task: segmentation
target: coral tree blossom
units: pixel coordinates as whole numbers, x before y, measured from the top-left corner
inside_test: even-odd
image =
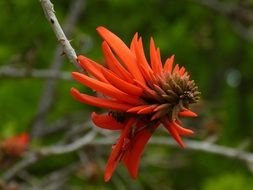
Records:
[[[162,65],[159,49],[155,47],[153,39],[151,37],[150,46],[150,65],[145,56],[141,37],[135,34],[129,49],[121,39],[104,27],[98,27],[97,30],[99,34],[104,40],[102,44],[102,48],[106,64],[105,67],[81,55],[76,59],[79,63],[91,76],[76,72],[72,73],[73,78],[101,94],[103,96],[96,97],[81,93],[75,88],[70,89],[74,98],[84,103],[98,107],[105,108],[109,110],[107,114],[102,114],[92,113],[91,117],[93,122],[99,127],[111,130],[119,130],[121,134],[113,148],[106,165],[104,177],[105,181],[109,181],[119,161],[122,161],[131,174],[132,178],[136,178],[138,170],[141,155],[145,146],[155,129],[161,124],[165,127],[181,148],[185,146],[180,136],[188,136],[193,134],[192,130],[181,127],[180,117],[196,117],[197,115],[189,109],[189,105],[198,101],[199,95],[198,89],[194,82],[184,68],[176,64],[173,68],[174,55],[170,56]]]
[[[7,155],[13,157],[17,157],[22,156],[25,151],[26,151],[29,141],[29,136],[26,132],[19,134],[11,137],[0,143],[1,151],[3,151],[5,155]]]

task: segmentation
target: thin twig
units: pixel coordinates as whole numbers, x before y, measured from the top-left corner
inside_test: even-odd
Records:
[[[194,140],[185,140],[185,143],[187,146],[185,150],[201,151],[207,153],[223,156],[234,159],[242,160],[248,164],[253,164],[253,153],[249,152],[248,152],[234,148],[218,145],[208,142],[202,142]],[[177,147],[178,146],[174,141],[173,139],[164,137],[154,137],[150,140],[149,144],[154,145],[161,145],[173,147]],[[100,138],[93,140],[90,145],[111,145],[115,142],[113,142],[108,138]]]
[[[18,172],[26,168],[43,157],[47,156],[58,155],[73,152],[83,147],[88,146],[106,146],[111,145],[115,143],[110,138],[102,137],[94,139],[96,132],[91,130],[88,134],[72,143],[67,145],[60,145],[47,148],[43,148],[37,151],[31,152],[20,162],[10,169],[3,175],[3,179],[8,180],[17,175]],[[245,162],[250,167],[253,163],[253,153],[237,149],[214,144],[209,142],[202,142],[194,140],[185,140],[187,147],[185,151],[189,150],[190,151],[200,151],[206,153],[223,156],[232,159],[237,159]],[[163,137],[153,137],[148,144],[153,145],[160,145],[174,147],[178,147],[176,143],[171,138]]]
[[[62,46],[63,47],[57,46],[54,56],[53,61],[50,67],[50,70],[58,71],[61,69],[63,61],[62,50],[63,49],[70,61],[74,62],[74,65],[79,67],[76,62],[76,55],[74,50],[71,46],[64,33],[54,13],[52,2],[43,0],[41,4],[45,13],[45,15],[50,22],[52,27],[56,34],[58,40],[63,38],[64,40],[59,41]],[[46,81],[41,98],[39,102],[39,106],[38,111],[34,120],[32,130],[31,137],[39,137],[45,127],[47,114],[53,106],[57,86],[58,82],[56,79],[51,79]],[[84,7],[84,0],[76,0],[70,5],[70,9],[63,27],[68,37],[72,33],[74,26],[82,11]]]
[[[71,62],[75,65],[76,68],[80,69],[80,67],[76,60],[77,57],[75,51],[71,45],[59,23],[57,18],[55,14],[54,7],[50,0],[40,0],[44,13],[47,19],[50,23],[53,30],[57,38],[63,49],[63,51]]]
[[[47,69],[29,69],[9,67],[3,67],[1,68],[0,69],[0,78],[29,78],[27,77],[42,79],[57,79],[66,80],[70,80],[72,79],[69,72],[49,70]]]
[[[238,5],[233,2],[227,3],[217,0],[191,0],[196,3],[197,3],[217,12],[217,13],[226,17],[229,21],[230,22],[233,29],[241,38],[250,42],[253,42],[253,32],[251,28],[251,27],[247,27],[243,24],[244,22],[249,23],[252,27],[253,20],[253,12],[251,8],[241,7],[243,6]]]
[[[31,151],[27,153],[23,160],[22,160],[4,173],[2,177],[3,180],[8,181],[18,174],[18,173],[44,157],[49,156],[55,155],[59,155],[73,152],[78,150],[88,144],[93,140],[96,135],[96,132],[92,130],[93,131],[91,131],[81,138],[77,140],[72,143],[65,145],[60,145],[49,147],[43,148],[39,150],[33,152]]]

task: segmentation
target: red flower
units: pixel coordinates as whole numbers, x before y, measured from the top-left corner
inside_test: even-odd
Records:
[[[105,181],[109,181],[119,161],[122,160],[128,169],[132,177],[136,178],[141,155],[146,144],[150,138],[154,130],[161,124],[165,127],[181,147],[185,146],[180,136],[186,136],[194,134],[192,130],[183,128],[179,119],[181,117],[197,117],[195,113],[189,110],[189,104],[195,103],[199,98],[199,93],[195,84],[183,67],[177,65],[173,68],[174,55],[167,59],[162,67],[162,64],[159,49],[156,49],[152,37],[150,43],[150,63],[149,65],[145,57],[141,38],[136,33],[129,48],[113,33],[103,27],[98,27],[97,30],[103,39],[102,48],[107,66],[107,68],[81,55],[77,59],[79,63],[93,78],[77,72],[72,73],[73,78],[103,95],[103,97],[96,97],[80,93],[77,89],[73,88],[71,90],[72,95],[78,100],[84,103],[110,110],[107,114],[98,115],[92,112],[92,121],[99,127],[112,130],[120,130],[121,134],[116,144],[113,148],[105,169]]]
[[[14,136],[11,137],[2,142],[1,143],[1,149],[5,154],[10,156],[13,157],[17,157],[22,156],[22,155],[25,151],[27,148],[29,140],[29,135],[26,133],[21,133],[21,134]]]

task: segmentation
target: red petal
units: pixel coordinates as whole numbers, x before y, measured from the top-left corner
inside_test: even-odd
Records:
[[[104,179],[106,182],[110,180],[113,174],[120,159],[121,158],[122,148],[124,141],[124,140],[129,134],[131,131],[133,123],[134,125],[135,119],[131,118],[128,122],[123,130],[119,139],[117,143],[114,147],[110,156],[108,160],[105,168]]]
[[[185,72],[185,68],[183,67],[181,67],[179,71],[180,76],[183,76]]]
[[[143,76],[147,83],[153,82],[151,80],[150,72],[151,73],[153,74],[153,72],[148,63],[146,59],[143,47],[142,40],[141,38],[140,38],[135,47],[135,52],[137,61],[139,68],[142,73]]]
[[[81,55],[79,55],[77,59],[78,60],[80,65],[86,70],[99,80],[103,82],[108,83],[108,81],[106,80],[101,72],[101,70],[102,66],[95,62]]]
[[[124,123],[120,123],[115,120],[110,114],[101,114],[99,115],[94,112],[91,114],[91,118],[94,124],[99,127],[101,128],[113,130],[118,130],[123,129],[125,125]]]
[[[174,55],[171,56],[171,57],[167,59],[164,65],[164,72],[167,73],[171,73],[173,65],[174,59]]]
[[[138,97],[142,95],[143,90],[139,87],[130,83],[127,82],[121,79],[113,73],[108,70],[104,69],[103,68],[103,73],[107,80],[114,86],[120,90],[126,93],[134,96],[138,96]]]
[[[131,139],[131,146],[126,158],[126,164],[129,171],[129,172],[134,180],[137,176],[138,170],[141,156],[143,153],[145,146],[150,138],[152,134],[152,131],[157,128],[159,124],[154,125],[156,126],[152,126],[152,130],[146,127],[135,135],[133,139]]]
[[[125,111],[131,108],[133,106],[119,102],[116,100],[112,100],[100,98],[98,98],[84,94],[80,93],[77,89],[73,88],[71,88],[71,92],[72,96],[78,100],[87,104],[92,105],[98,107],[110,109],[114,110]]]
[[[133,97],[119,90],[113,86],[109,84],[93,79],[83,74],[76,72],[72,72],[72,77],[76,79],[76,80],[89,87],[92,88],[92,89],[102,93],[103,94],[114,98],[131,104],[136,105],[140,104],[140,99],[135,97]]]
[[[191,111],[192,110],[187,109],[185,110],[184,110],[178,113],[180,114],[177,114],[181,117],[197,117],[197,114],[196,113]]]
[[[178,73],[179,72],[179,68],[178,64],[176,64],[173,70],[173,73]]]
[[[150,58],[152,70],[155,72],[153,73],[160,74],[161,74],[162,68],[161,60],[158,59],[160,59],[159,54],[159,50],[158,52],[156,51],[154,42],[153,38],[151,38],[150,43]]]
[[[136,63],[136,60],[133,54],[132,53],[122,40],[110,31],[105,28],[100,26],[100,27],[97,28],[97,30],[100,35],[110,46],[119,57],[125,65],[130,73],[138,80],[143,83],[145,83],[145,82],[141,73]]]
[[[189,136],[193,135],[194,133],[192,130],[184,128],[175,122],[172,122],[173,127],[175,128],[180,135]]]
[[[130,47],[131,52],[135,55],[136,55],[135,48],[136,50],[136,46],[138,42],[138,33],[135,33],[135,34],[131,42]]]
[[[160,101],[161,99],[160,98],[155,91],[151,89],[145,85],[141,84],[139,81],[135,80],[134,80],[138,85],[144,89],[144,93],[145,93],[154,99]]]
[[[143,109],[144,108],[146,108],[150,106],[148,105],[141,105],[139,106],[132,107],[126,111],[129,112],[133,112],[134,113],[139,111]]]
[[[157,104],[153,104],[155,105],[149,105],[149,106],[139,110],[137,113],[140,114],[145,114],[152,113],[157,106]]]
[[[27,148],[29,141],[29,137],[28,133],[25,132],[18,135],[14,136],[8,138],[2,142],[1,143],[0,145],[3,150],[5,153],[15,157],[23,156],[21,155],[24,153]]]
[[[118,75],[123,79],[131,83],[133,83],[133,78],[131,74],[122,66],[113,54],[108,44],[104,41],[102,44],[102,48],[106,62],[110,70],[111,70],[116,74]]]
[[[178,133],[177,129],[166,119],[166,118],[162,120],[162,122],[165,128],[168,130],[171,135],[176,141],[180,146],[182,148],[186,147],[185,146],[181,138]]]

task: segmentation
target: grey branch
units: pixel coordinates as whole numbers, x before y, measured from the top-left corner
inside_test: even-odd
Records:
[[[63,72],[58,71],[43,69],[30,69],[10,67],[4,67],[0,68],[0,78],[26,78],[28,77],[42,79],[56,79],[67,80],[71,80],[71,77],[69,72],[67,72],[61,71]]]
[[[27,153],[23,160],[22,160],[4,173],[2,177],[4,180],[8,181],[18,174],[21,171],[38,161],[42,158],[48,156],[64,154],[76,151],[85,146],[86,145],[90,144],[93,139],[94,141],[95,135],[96,137],[96,132],[92,130],[93,131],[91,131],[81,138],[77,140],[72,143],[64,145],[58,145],[50,147],[43,148],[39,150],[35,151],[31,151]]]
[[[88,146],[110,146],[115,143],[111,138],[103,137],[95,138],[96,132],[92,130],[83,137],[79,139],[72,143],[65,145],[59,145],[47,148],[43,148],[39,150],[32,152],[32,151],[21,161],[15,165],[5,173],[2,178],[8,181],[18,174],[21,171],[37,161],[43,157],[47,156],[58,155],[77,151],[83,147]],[[223,156],[228,158],[241,160],[246,163],[251,168],[253,164],[253,153],[237,149],[214,144],[209,142],[202,142],[194,140],[185,140],[187,147],[184,151],[200,151],[206,153]],[[173,139],[165,137],[153,137],[148,144],[153,145],[158,145],[174,147],[178,147],[178,146]]]
[[[230,21],[231,25],[234,30],[241,38],[250,42],[253,42],[253,32],[251,27],[247,27],[243,24],[244,22],[249,23],[252,27],[253,19],[253,12],[251,8],[243,7],[237,4],[234,3],[236,2],[225,3],[221,1],[217,0],[192,0],[192,1],[201,5],[203,5],[210,9],[215,11],[219,14],[225,16]]]
[[[80,69],[80,67],[76,60],[77,56],[74,50],[62,29],[55,14],[54,7],[50,0],[40,0],[44,13],[47,19],[50,23],[53,30],[57,38],[63,49],[63,51],[67,56],[70,61],[79,69]]]
[[[39,137],[45,127],[46,123],[46,118],[47,114],[53,106],[56,89],[58,82],[56,79],[51,78],[46,81],[41,98],[39,104],[38,112],[33,123],[32,131],[31,136],[34,137]],[[50,21],[52,27],[55,31],[59,31],[56,33],[57,39],[60,34],[66,40],[60,41],[64,51],[72,50],[66,54],[71,61],[72,56],[68,56],[73,54],[75,57],[72,61],[76,65],[76,55],[74,51],[69,42],[64,45],[62,44],[64,42],[68,41],[61,27],[58,22],[53,10],[53,6],[50,1],[41,1],[42,6],[46,16]],[[75,24],[78,18],[84,7],[84,0],[75,0],[71,5],[63,27],[66,33],[66,35],[70,35],[72,32]],[[63,56],[61,55],[62,49],[57,45],[52,63],[49,70],[58,71],[61,69],[63,61]],[[54,23],[51,23],[50,16],[54,19]]]
[[[194,140],[185,140],[186,148],[185,150],[201,151],[207,153],[224,156],[230,158],[242,160],[248,164],[253,164],[253,153],[248,152],[234,148],[227,147],[219,145],[214,144],[206,141],[202,142]],[[178,146],[174,141],[172,138],[160,137],[152,137],[149,143],[149,144],[156,145],[161,145],[173,147],[178,147]],[[99,138],[92,142],[91,141],[92,145],[110,145],[114,143],[110,139],[106,138]]]

